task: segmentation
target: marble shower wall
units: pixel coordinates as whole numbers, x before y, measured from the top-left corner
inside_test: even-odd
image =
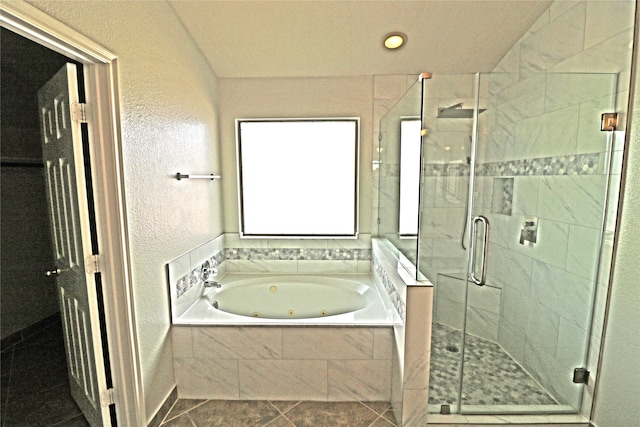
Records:
[[[487,335],[502,346],[561,402],[577,407],[580,388],[571,382],[572,369],[582,366],[586,348],[604,210],[606,182],[605,167],[608,134],[599,130],[600,114],[614,109],[616,75],[554,74],[532,75],[508,86],[502,84],[511,75],[490,75],[486,115],[483,120],[487,125],[478,145],[481,164],[476,173],[475,212],[487,216],[491,224],[488,265],[487,291],[499,295],[500,310],[481,312],[473,307],[469,308],[469,329],[490,331]],[[505,215],[503,203],[496,207],[496,192],[508,176],[512,181],[510,211]],[[531,217],[537,218],[537,242],[520,244],[520,235],[524,222]],[[495,147],[513,146],[512,153],[503,153],[501,159],[492,157]],[[505,137],[510,130],[511,140]]]
[[[571,383],[572,369],[583,364],[583,351],[587,344],[594,291],[597,285],[594,326],[591,331],[592,343],[587,366],[595,374],[613,236],[628,94],[634,2],[555,1],[491,73],[481,76],[480,91],[481,107],[487,110],[479,115],[478,176],[474,197],[477,213],[488,217],[492,226],[489,253],[488,286],[470,290],[467,331],[499,343],[562,402],[577,406],[580,387]],[[464,252],[460,244],[464,221],[464,198],[468,172],[466,161],[472,119],[436,119],[437,109],[463,102],[465,107],[473,107],[473,76],[436,76],[428,82],[426,106],[428,134],[424,176],[420,269],[435,282],[435,320],[459,328],[462,322]],[[605,201],[607,147],[613,137],[611,186],[599,274],[596,278]],[[519,244],[520,231],[526,215],[538,218],[538,239],[536,244]],[[614,134],[599,131],[601,112],[621,112],[622,124]],[[590,406],[590,386],[582,408]]]
[[[583,1],[555,1],[495,68],[490,81],[481,86],[482,94],[493,100],[494,115],[486,114],[486,125],[492,129],[484,140],[486,163],[497,162],[520,163],[525,159],[536,159],[538,166],[515,174],[512,217],[493,216],[498,228],[507,232],[492,237],[489,269],[501,272],[492,276],[496,283],[503,282],[498,342],[560,400],[577,407],[579,387],[570,382],[572,369],[583,364],[582,350],[587,344],[594,291],[596,295],[588,363],[593,378],[596,374],[597,359],[615,223],[628,97],[635,2],[628,0],[612,2]],[[600,228],[605,206],[605,151],[611,135],[613,140],[611,184],[600,265],[600,274],[596,277]],[[525,215],[540,217],[538,241],[535,245],[520,245],[515,241]],[[613,135],[599,131],[600,112],[615,111],[621,114],[621,125]],[[487,195],[490,179],[487,175],[478,200],[486,207],[489,202]],[[591,406],[592,386],[587,386],[583,412]]]

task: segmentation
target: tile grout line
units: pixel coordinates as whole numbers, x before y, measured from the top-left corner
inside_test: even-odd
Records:
[[[168,421],[170,421],[167,418],[177,403],[179,399],[176,399],[171,406],[167,412],[164,416],[159,425],[160,426],[161,426],[167,422]],[[172,419],[176,417],[171,418]]]
[[[198,407],[203,405],[213,399],[205,399],[201,402],[178,414],[170,418],[167,418],[171,411],[180,399],[177,399],[174,403],[169,411],[165,416],[165,417],[162,422],[161,421],[160,427],[170,421],[174,420],[179,417],[187,414],[194,409]],[[190,416],[189,419],[191,419]]]
[[[282,417],[288,421],[293,425],[295,426],[295,423],[288,418],[285,414],[286,413],[297,406],[301,403],[301,401],[297,401],[294,405],[286,409],[284,412],[274,405],[271,400],[266,401],[274,408],[277,410],[279,415],[275,417],[266,423],[263,427],[267,427],[277,419],[280,417]]]

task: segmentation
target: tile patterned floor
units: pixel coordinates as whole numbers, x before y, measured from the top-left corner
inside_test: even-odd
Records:
[[[72,398],[69,390],[64,345],[62,339],[62,329],[59,320],[40,332],[11,347],[2,350],[1,358],[1,427],[21,427],[28,426],[85,427],[89,425],[84,418]]]
[[[89,426],[70,396],[60,324],[56,322],[43,331],[16,345],[1,351],[1,427],[28,426],[84,427]],[[346,402],[214,401],[182,399],[177,401],[165,419],[163,426],[183,426],[194,427],[209,426],[304,427],[308,426],[395,427],[395,419],[389,404],[385,402]],[[516,404],[520,405],[557,404],[553,398],[496,344],[471,336],[467,340],[467,349],[465,354],[467,378],[463,386],[463,403],[476,405],[495,404],[505,405]],[[460,346],[460,332],[435,323],[433,331],[429,404],[457,404],[456,389],[460,353],[447,350],[447,346]]]
[[[179,399],[170,410],[161,426],[168,427],[289,427],[396,427],[394,415],[389,403],[385,402],[318,402],[302,401],[298,402],[276,401],[231,401]]]
[[[466,340],[465,365],[462,399],[463,404],[480,405],[554,405],[558,403],[538,383],[497,344],[480,338],[468,335]],[[435,322],[432,331],[431,366],[429,404],[457,404],[458,371],[460,363],[460,351],[452,351],[451,347],[460,348],[461,332]]]

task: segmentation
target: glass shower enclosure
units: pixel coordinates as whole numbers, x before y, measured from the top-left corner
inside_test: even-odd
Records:
[[[472,75],[437,75],[417,82],[380,122],[379,235],[395,246],[403,263],[417,279],[428,279],[434,286],[429,404],[429,412],[474,414],[513,413],[579,413],[584,385],[581,369],[586,360],[610,188],[609,182],[615,142],[613,132],[601,130],[602,114],[615,111],[617,87],[617,74],[542,73],[519,76],[512,74],[487,73]],[[414,227],[402,226],[403,211],[414,212]],[[415,167],[418,163],[418,182],[408,185],[413,175],[401,172]]]

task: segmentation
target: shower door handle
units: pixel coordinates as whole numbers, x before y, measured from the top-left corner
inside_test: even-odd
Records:
[[[484,216],[476,216],[472,219],[471,240],[470,249],[471,253],[470,270],[469,279],[478,286],[484,286],[486,282],[486,269],[488,249],[489,228],[490,228],[488,219]],[[476,277],[476,263],[477,259],[476,254],[476,244],[478,228],[476,224],[481,223],[483,224],[482,252],[482,261],[481,265],[480,278]]]

